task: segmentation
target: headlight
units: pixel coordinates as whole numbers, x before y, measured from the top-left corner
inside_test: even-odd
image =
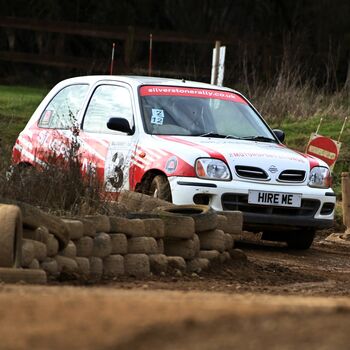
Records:
[[[329,169],[325,167],[315,167],[311,169],[309,176],[309,180],[308,184],[310,187],[323,188],[327,188],[331,187],[332,183],[332,178]]]
[[[195,168],[196,172],[196,175],[200,178],[215,180],[227,181],[231,180],[231,174],[229,169],[225,162],[217,159],[207,158],[201,158],[196,160]]]

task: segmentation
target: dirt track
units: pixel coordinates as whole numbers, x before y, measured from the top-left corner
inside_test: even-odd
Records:
[[[0,285],[0,349],[70,349],[149,349],[153,348],[176,349],[349,349],[350,335],[348,330],[350,326],[350,248],[318,241],[311,249],[305,252],[288,251],[282,246],[247,244],[241,246],[248,256],[248,262],[238,261],[200,276],[192,275],[176,278],[172,277],[152,278],[142,281],[127,279],[96,287],[86,286],[49,286],[45,287],[15,286]]]

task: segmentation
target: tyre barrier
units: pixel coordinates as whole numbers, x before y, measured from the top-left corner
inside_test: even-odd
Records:
[[[131,213],[133,218],[101,215],[93,215],[77,218],[58,218],[40,211],[40,220],[28,219],[30,213],[37,213],[36,208],[32,209],[25,205],[26,221],[22,221],[22,206],[0,205],[0,260],[0,281],[22,281],[30,283],[44,283],[48,280],[61,279],[68,275],[97,282],[102,279],[113,279],[123,276],[131,276],[143,279],[151,274],[174,274],[179,277],[184,273],[199,273],[210,268],[212,263],[224,263],[231,259],[244,258],[244,253],[234,250],[234,236],[242,232],[242,214],[238,212],[216,212],[204,206],[163,206],[153,209],[154,199],[152,199],[152,213],[137,212]],[[1,272],[3,267],[14,271],[14,277],[9,277],[11,272]],[[62,240],[62,232],[66,233]],[[20,273],[16,271],[31,271]]]

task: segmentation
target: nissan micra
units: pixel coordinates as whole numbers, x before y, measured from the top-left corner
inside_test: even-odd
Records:
[[[146,193],[179,204],[207,204],[217,211],[238,210],[243,212],[244,228],[251,231],[263,232],[263,238],[287,242],[291,248],[308,249],[313,241],[316,229],[328,228],[332,225],[336,198],[331,186],[331,176],[329,168],[322,160],[291,150],[284,145],[284,133],[280,130],[272,130],[248,100],[237,91],[202,83],[161,78],[129,76],[86,76],[65,80],[56,85],[42,101],[19,136],[13,148],[13,160],[16,165],[43,167],[52,154],[67,157],[70,139],[77,137],[82,171],[93,168],[104,183],[105,192],[119,192],[124,189]]]

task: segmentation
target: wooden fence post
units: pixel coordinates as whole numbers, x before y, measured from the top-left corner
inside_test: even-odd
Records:
[[[343,219],[343,223],[346,227],[347,232],[350,228],[350,183],[349,172],[342,172],[341,176],[342,194],[342,203]]]
[[[125,42],[124,57],[124,62],[127,69],[128,70],[129,70],[133,62],[133,55],[135,36],[135,29],[133,26],[129,26],[128,29],[128,34]]]

